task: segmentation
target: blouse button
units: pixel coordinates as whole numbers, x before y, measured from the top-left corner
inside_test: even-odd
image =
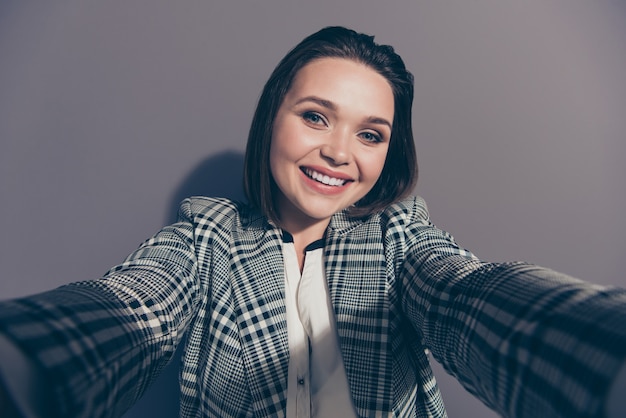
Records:
[[[298,384],[300,385],[304,385],[305,381],[303,378],[299,378],[298,380]]]

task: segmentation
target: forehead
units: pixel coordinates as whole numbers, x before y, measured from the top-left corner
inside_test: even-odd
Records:
[[[364,111],[369,111],[392,119],[394,110],[394,99],[392,87],[386,78],[367,65],[350,59],[342,58],[321,58],[309,62],[297,72],[285,99],[287,100],[307,96],[317,96],[323,99],[331,101],[339,106],[343,105],[353,107],[359,103]]]

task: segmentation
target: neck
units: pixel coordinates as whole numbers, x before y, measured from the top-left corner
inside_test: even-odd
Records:
[[[304,265],[305,253],[305,248],[311,243],[323,238],[327,227],[329,223],[329,219],[322,221],[318,220],[314,222],[307,224],[298,223],[280,222],[279,226],[283,229],[289,232],[292,235],[301,273]]]

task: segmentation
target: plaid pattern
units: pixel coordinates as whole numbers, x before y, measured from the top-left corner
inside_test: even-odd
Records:
[[[425,348],[473,393],[502,415],[516,417],[600,416],[608,385],[626,356],[626,291],[585,284],[547,269],[520,263],[486,264],[455,244],[451,236],[431,225],[423,200],[413,197],[363,221],[351,220],[343,212],[333,217],[327,232],[325,252],[326,272],[344,361],[354,403],[361,417],[440,417],[446,415]],[[76,283],[42,294],[0,304],[0,329],[31,357],[54,392],[55,404],[50,407],[59,416],[118,416],[133,404],[168,361],[185,331],[189,334],[181,372],[181,417],[285,416],[288,355],[281,231],[255,212],[227,200],[196,198],[182,202],[180,222],[163,229],[100,280]]]

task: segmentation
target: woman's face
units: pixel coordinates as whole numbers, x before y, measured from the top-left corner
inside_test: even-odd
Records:
[[[322,58],[309,63],[298,72],[278,111],[274,122],[270,153],[271,172],[279,190],[277,198],[278,211],[282,227],[293,232],[312,224],[321,224],[325,227],[333,214],[357,202],[373,187],[382,172],[389,145],[394,115],[394,96],[390,85],[385,78],[367,66],[348,59],[334,58]]]

